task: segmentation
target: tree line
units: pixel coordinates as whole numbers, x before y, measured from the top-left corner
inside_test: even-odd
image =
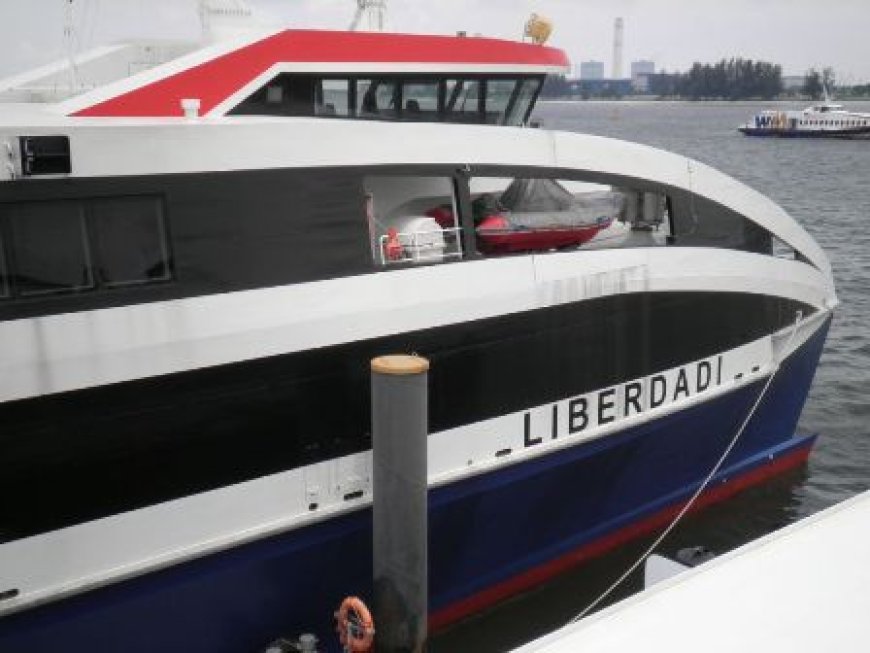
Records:
[[[648,93],[662,97],[679,97],[689,99],[728,99],[773,98],[782,93],[782,68],[778,65],[749,59],[731,58],[712,64],[695,63],[687,73],[659,73],[648,76]],[[542,90],[542,98],[554,98],[586,94],[585,89],[591,84],[585,80],[569,80],[562,76],[549,76]],[[612,87],[605,83],[593,94],[599,96],[613,96]]]
[[[714,64],[703,64],[696,62],[687,73],[656,76],[650,79],[650,92],[656,95],[675,96],[697,100],[720,99],[734,100],[759,98],[770,99],[780,95],[783,89],[781,65],[741,58],[722,59]]]
[[[663,72],[649,75],[646,94],[655,96],[699,100],[728,100],[771,99],[785,95],[801,95],[815,99],[823,98],[825,88],[832,95],[838,97],[870,97],[870,84],[847,87],[836,87],[836,78],[833,69],[829,67],[819,70],[812,68],[805,73],[802,86],[798,88],[792,87],[784,94],[782,67],[777,64],[736,57],[710,64],[694,63],[690,70],[684,73],[669,73]],[[572,80],[562,76],[548,76],[541,93],[542,98],[587,97],[612,98],[634,93],[627,80]]]
[[[826,89],[830,93],[834,92],[835,80],[835,75],[832,68],[826,67],[821,72],[813,68],[807,71],[804,80],[804,84],[802,90],[803,94],[808,96],[813,99],[821,99]]]

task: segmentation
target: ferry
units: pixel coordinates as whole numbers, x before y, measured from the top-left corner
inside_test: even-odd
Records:
[[[762,194],[695,160],[629,142],[527,126],[544,77],[569,69],[564,52],[545,45],[480,37],[285,29],[210,45],[59,99],[10,88],[0,111],[0,488],[0,651],[184,651],[188,653],[260,650],[276,636],[312,631],[328,642],[334,609],[347,594],[371,597],[371,464],[369,360],[380,354],[415,352],[431,360],[429,436],[430,626],[439,629],[667,523],[740,435],[697,505],[706,505],[805,461],[815,437],[795,432],[837,302],[830,263],[821,248],[791,216]]]
[[[831,102],[826,93],[825,102],[811,106],[801,111],[764,110],[756,115],[746,123],[738,127],[738,131],[749,136],[799,138],[870,139],[870,113],[864,113],[847,111],[843,105]]]

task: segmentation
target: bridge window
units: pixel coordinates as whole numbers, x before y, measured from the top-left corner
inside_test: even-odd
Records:
[[[426,121],[433,122],[439,119],[439,81],[434,79],[426,81],[405,81],[402,85],[402,119],[412,121]]]
[[[519,81],[520,85],[513,104],[508,114],[503,122],[507,125],[521,125],[527,120],[539,91],[541,83],[540,80],[528,78]]]
[[[361,79],[356,82],[356,115],[365,118],[395,119],[398,114],[397,110],[400,99],[398,91],[399,87],[395,80],[377,79]]]
[[[507,111],[510,106],[518,81],[511,79],[492,79],[486,81],[485,120],[487,124],[504,124]]]
[[[447,122],[476,123],[481,122],[482,107],[481,80],[449,79],[446,83],[444,118]]]
[[[320,81],[317,97],[316,112],[317,115],[346,117],[350,115],[350,81],[347,79],[324,79]]]
[[[226,113],[230,115],[322,116],[384,120],[443,121],[476,124],[502,124],[519,125],[527,118],[541,85],[541,77],[506,78],[502,77],[448,77],[441,75],[401,75],[379,76],[363,75],[327,76],[281,73]]]
[[[244,101],[227,113],[231,115],[270,115],[277,116],[312,115],[315,103],[315,81],[314,77],[296,76],[283,74],[277,76],[264,86],[252,94]]]

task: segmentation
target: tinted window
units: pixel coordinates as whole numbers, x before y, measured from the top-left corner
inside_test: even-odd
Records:
[[[318,99],[317,110],[317,115],[333,115],[345,117],[349,115],[349,94],[350,82],[346,79],[324,79],[321,83],[320,91]]]
[[[22,171],[24,176],[50,174],[67,174],[71,172],[71,163],[69,139],[67,136],[33,136],[19,138],[22,160]]]
[[[364,117],[394,118],[396,114],[397,102],[397,84],[392,80],[358,80],[356,89],[357,115]]]
[[[439,84],[437,80],[410,82],[404,82],[402,90],[403,108],[402,116],[404,120],[434,121],[438,119],[438,98]]]
[[[474,78],[448,78],[435,74],[430,75],[412,74],[383,77],[362,76],[324,77],[308,74],[281,73],[230,111],[227,115],[309,115],[434,122],[440,120],[473,124],[521,124],[527,116],[541,83],[539,78],[506,79],[502,78],[485,79],[482,75]]]
[[[10,224],[15,265],[15,281],[18,293],[22,295],[33,295],[84,290],[94,286],[83,206],[80,202],[61,201],[57,202],[36,202],[14,206],[10,212]]]
[[[123,285],[167,280],[169,276],[169,259],[161,199],[152,197],[127,197],[96,200],[91,205],[91,215],[100,283],[110,287]]]
[[[228,112],[228,115],[272,115],[276,116],[309,115],[314,114],[315,96],[315,79],[311,77],[280,74],[262,87],[237,106]]]
[[[0,298],[4,298],[9,297],[10,293],[8,276],[7,275],[7,269],[5,255],[5,249],[3,239],[4,238],[0,237]]]
[[[453,122],[461,122],[474,123],[480,121],[481,84],[478,80],[447,80],[446,85],[447,91],[445,105],[445,120]]]
[[[505,115],[509,107],[510,101],[517,83],[516,80],[505,80],[493,79],[486,82],[486,98],[485,109],[486,123],[491,124],[503,124],[505,120]]]
[[[769,254],[773,252],[772,236],[764,228],[728,208],[709,199],[684,193],[675,193],[673,197],[674,211],[674,244],[681,246],[727,248]]]
[[[521,125],[525,120],[530,110],[533,101],[538,91],[540,84],[540,80],[534,79],[525,79],[520,82],[521,86],[518,92],[517,96],[506,117],[504,123],[510,125]]]

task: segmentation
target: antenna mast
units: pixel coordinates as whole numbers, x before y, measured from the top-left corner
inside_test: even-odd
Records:
[[[65,7],[64,12],[64,26],[63,30],[65,46],[69,63],[70,85],[70,91],[73,93],[78,86],[77,72],[77,68],[75,60],[75,30],[73,0],[64,0]]]
[[[357,5],[357,9],[352,22],[349,28],[350,31],[355,31],[360,28],[360,25],[364,18],[366,23],[362,28],[366,31],[384,31],[386,11],[386,0],[356,0]]]
[[[199,13],[203,42],[212,43],[227,38],[239,36],[256,27],[254,12],[245,0],[199,0]]]

